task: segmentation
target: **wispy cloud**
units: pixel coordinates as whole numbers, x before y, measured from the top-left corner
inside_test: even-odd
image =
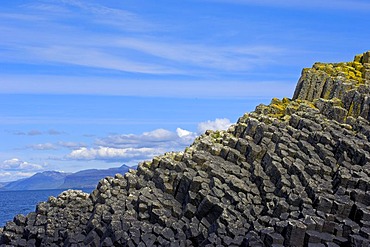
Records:
[[[149,118],[137,120],[136,119],[118,118],[91,117],[85,118],[81,118],[59,117],[55,118],[43,117],[31,116],[21,117],[12,116],[8,117],[0,118],[0,124],[6,125],[29,124],[71,124],[88,125],[92,123],[95,125],[118,125],[122,126],[127,125],[152,125],[167,124],[171,125],[182,124],[194,124],[194,121],[179,121],[163,122],[163,120],[158,120]],[[24,132],[13,132],[19,135],[24,135]],[[96,137],[92,134],[88,134],[84,137]]]
[[[120,9],[111,8],[98,4],[91,4],[86,2],[67,0],[59,4],[41,3],[24,5],[24,8],[33,10],[25,14],[13,13],[6,15],[0,15],[0,20],[6,21],[11,24],[0,28],[0,34],[4,34],[4,38],[0,40],[0,45],[6,48],[0,55],[0,60],[11,62],[60,66],[82,66],[94,70],[101,69],[155,75],[173,75],[200,76],[211,73],[216,74],[224,72],[242,72],[258,66],[275,63],[290,50],[278,45],[264,44],[247,44],[243,42],[231,45],[209,42],[201,38],[190,42],[185,42],[170,35],[161,35],[163,26],[159,25],[146,35],[137,35],[137,30],[143,30],[142,26],[152,21],[143,21],[134,13]],[[80,11],[88,13],[92,17],[85,17],[80,21],[87,22],[81,26],[93,27],[99,25],[98,31],[81,28],[80,26],[65,22],[65,15],[50,14],[47,9],[52,9],[56,12],[68,11],[78,23]],[[117,25],[133,28],[123,33],[106,31]],[[41,28],[35,29],[30,27],[27,23],[32,23]],[[80,9],[74,12],[71,7]],[[21,21],[28,18],[28,22]]]
[[[33,2],[31,3],[26,3],[22,5],[23,8],[28,10],[28,9],[33,11],[34,12],[39,12],[48,13],[49,16],[59,14],[67,14],[71,12],[66,7],[56,2],[53,3],[49,2]]]
[[[27,149],[38,150],[44,151],[45,150],[55,150],[68,149],[73,150],[83,148],[87,146],[85,143],[79,142],[57,141],[59,142],[53,143],[48,142],[46,143],[41,143],[29,145],[25,148]]]
[[[54,41],[47,37],[45,41],[36,40],[32,41],[33,37],[22,37],[22,30],[4,30],[3,32],[13,32],[18,33],[16,40],[11,39],[0,41],[5,45],[13,42],[16,44],[28,39],[28,44],[19,44],[1,55],[2,60],[20,62],[45,64],[50,63],[55,65],[62,64],[73,66],[81,66],[98,69],[105,69],[125,72],[158,75],[168,75],[172,74],[194,76],[203,76],[208,69],[218,69],[212,73],[218,74],[224,72],[245,72],[262,65],[277,63],[279,59],[288,52],[285,48],[269,45],[236,45],[232,46],[216,45],[206,45],[198,43],[184,43],[165,40],[149,40],[141,38],[130,38],[124,39],[110,35],[106,38],[88,34],[89,39],[71,40],[66,37],[59,37],[63,43],[56,41],[59,35],[54,33]],[[105,47],[100,46],[104,43]]]
[[[360,0],[329,0],[325,1],[317,0],[304,0],[300,1],[290,0],[263,0],[259,1],[247,0],[208,0],[206,1],[221,2],[236,4],[260,5],[264,6],[273,7],[295,8],[324,9],[337,9],[357,11],[365,11],[370,9],[370,4],[368,1]]]
[[[54,144],[50,143],[44,143],[42,144],[35,144],[27,146],[27,148],[35,150],[56,150],[57,148]]]
[[[68,6],[76,7],[93,16],[94,17],[93,21],[104,24],[112,25],[116,27],[128,30],[137,32],[141,32],[148,31],[148,27],[149,28],[153,27],[153,24],[146,21],[136,14],[132,12],[126,10],[104,6],[105,5],[94,3],[90,3],[85,1],[69,0],[62,0],[61,2]]]
[[[14,131],[8,130],[7,132],[12,134],[15,135],[34,136],[47,135],[60,135],[65,134],[65,132],[52,129],[45,131],[36,130],[24,131],[17,131],[19,130]]]
[[[156,57],[194,66],[213,68],[232,71],[245,71],[258,65],[274,62],[274,57],[285,52],[283,48],[269,45],[230,46],[216,45],[190,44],[184,44],[170,41],[164,42],[153,41],[140,39],[127,38],[116,41],[120,47],[134,49],[143,53],[149,54]]]
[[[83,46],[42,46],[40,47],[31,47],[27,49],[29,54],[35,56],[35,57],[50,62],[63,63],[73,65],[85,66],[95,68],[107,69],[134,73],[157,74],[180,74],[185,73],[177,69],[166,66],[154,64],[155,63],[148,63],[137,61],[134,58],[128,59],[123,56],[112,55],[116,52],[112,51],[102,50],[102,49]]]
[[[112,50],[108,44],[113,35],[107,31],[103,31],[107,28],[110,29],[113,24],[123,26],[129,29],[130,35],[147,30],[143,28],[145,22],[133,13],[120,9],[109,8],[105,6],[97,4],[92,4],[80,1],[61,1],[63,4],[38,3],[24,4],[22,10],[27,12],[22,15],[16,12],[7,14],[0,14],[0,21],[8,22],[8,26],[0,27],[0,33],[5,38],[0,40],[0,43],[4,48],[0,56],[0,60],[8,62],[18,62],[34,64],[44,64],[57,63],[95,68],[137,73],[160,74],[166,74],[179,73],[178,70],[156,63],[150,63],[143,61],[139,61],[131,55],[124,54],[117,50]],[[74,22],[85,23],[80,25],[94,27],[94,30],[85,29],[73,24]],[[95,30],[97,25],[102,26],[101,32]],[[70,18],[71,22],[65,22],[66,15]],[[67,12],[59,15],[54,12]],[[34,23],[30,28],[29,23]],[[52,9],[52,14],[48,11]],[[122,34],[117,36],[122,38]],[[90,16],[83,16],[87,14]],[[36,26],[39,28],[32,28]]]
[[[4,75],[0,80],[0,93],[22,93],[45,94],[78,94],[101,95],[115,95],[132,96],[153,97],[206,98],[234,98],[257,97],[275,97],[290,96],[295,87],[296,77],[291,81],[281,81],[277,80],[267,81],[262,80],[258,81],[214,80],[207,79],[201,80],[179,80],[175,81],[169,80],[152,80],[118,79],[98,77],[88,77],[82,78],[70,76],[18,76],[20,75],[8,76]]]
[[[45,19],[44,17],[36,15],[31,14],[17,13],[6,13],[2,12],[4,13],[0,13],[0,19],[8,20],[23,21],[33,22],[36,21],[44,21]],[[4,28],[6,27],[2,27],[2,31]]]
[[[52,129],[51,129],[46,132],[50,135],[58,135],[67,134],[65,132]]]
[[[33,136],[42,135],[42,132],[37,130],[31,130],[28,132],[17,132],[13,134],[18,135],[24,135]]]

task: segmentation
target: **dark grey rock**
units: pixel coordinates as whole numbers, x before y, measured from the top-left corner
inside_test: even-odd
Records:
[[[259,105],[255,111],[244,115],[228,131],[208,131],[183,152],[165,154],[141,163],[136,170],[102,179],[91,194],[70,190],[37,205],[36,211],[25,216],[18,215],[0,231],[0,246],[204,246],[369,246],[370,230],[370,121],[370,81],[349,79],[345,73],[327,68],[344,66],[348,70],[362,72],[362,78],[367,78],[369,53],[356,57],[356,63],[348,63],[328,65],[317,63],[311,69],[304,70],[296,88],[293,99],[273,99],[270,105]]]

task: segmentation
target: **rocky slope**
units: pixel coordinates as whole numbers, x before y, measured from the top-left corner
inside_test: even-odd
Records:
[[[90,195],[77,191],[67,191],[38,205],[36,211],[26,216],[18,215],[2,229],[0,244],[15,246],[56,246],[241,246],[369,246],[370,228],[370,126],[369,122],[370,82],[370,52],[356,56],[354,62],[333,64],[315,64],[311,69],[304,69],[292,99],[273,99],[270,105],[259,105],[254,112],[244,115],[227,131],[208,131],[197,139],[192,146],[179,153],[168,153],[139,165],[137,170],[101,180],[96,188]]]

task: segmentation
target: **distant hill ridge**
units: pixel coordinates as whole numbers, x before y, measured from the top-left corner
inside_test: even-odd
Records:
[[[125,174],[130,168],[133,169],[133,167],[129,167],[123,164],[121,167],[105,169],[94,169],[84,170],[74,173],[66,173],[55,171],[46,171],[39,173],[37,173],[31,177],[11,182],[0,188],[2,190],[33,190],[56,189],[71,189],[94,188],[99,181],[101,179],[107,176],[113,176],[118,173]]]
[[[125,165],[121,165],[123,166],[117,168],[101,169],[92,169],[84,170],[74,173],[71,174],[65,177],[64,182],[59,188],[63,189],[72,188],[95,188],[98,181],[105,177],[110,176],[114,176],[118,173],[121,174],[125,174],[130,169],[136,169],[136,165],[135,167],[130,167]]]
[[[71,190],[38,205],[36,211],[25,216],[18,215],[0,231],[0,245],[5,246],[189,246],[340,246],[370,246],[370,52],[355,56],[354,61],[343,63],[315,63],[312,68],[303,70],[292,99],[273,99],[269,105],[258,105],[254,112],[244,114],[238,121],[226,131],[208,131],[196,139],[193,144],[182,152],[167,153],[140,164],[136,170],[131,170],[125,174],[102,179],[91,194]]]

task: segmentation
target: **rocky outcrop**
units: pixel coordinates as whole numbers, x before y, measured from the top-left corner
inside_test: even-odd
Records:
[[[310,69],[304,69],[292,99],[273,99],[270,105],[259,105],[254,112],[242,116],[237,123],[225,131],[208,131],[183,152],[168,153],[138,165],[138,169],[101,180],[96,188],[90,195],[76,191],[69,191],[38,205],[36,211],[26,216],[18,215],[1,230],[0,244],[14,246],[213,246],[370,246],[370,148],[369,99],[370,93],[369,62],[370,52],[355,57],[355,62],[334,64],[316,64]]]

